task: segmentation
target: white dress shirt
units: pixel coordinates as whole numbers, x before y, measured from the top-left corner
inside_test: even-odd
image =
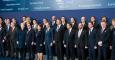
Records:
[[[79,29],[78,34],[78,39],[80,37],[83,29]]]

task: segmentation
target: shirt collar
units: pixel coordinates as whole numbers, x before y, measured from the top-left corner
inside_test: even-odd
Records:
[[[90,30],[91,32],[93,30],[93,26]]]
[[[32,29],[30,28],[27,30],[30,31]]]
[[[13,31],[15,28],[16,27],[13,27]]]
[[[0,31],[2,28],[3,27],[0,27]]]
[[[73,29],[71,28],[68,30],[71,31]]]
[[[57,26],[59,27],[60,29],[61,24]]]
[[[80,31],[84,30],[82,29],[84,28],[80,29],[78,30]]]
[[[47,29],[49,32],[50,27],[48,27]]]

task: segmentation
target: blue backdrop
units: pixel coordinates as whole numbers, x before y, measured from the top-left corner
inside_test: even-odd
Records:
[[[17,21],[20,22],[22,16],[30,16],[32,18],[38,18],[36,19],[40,22],[42,22],[43,17],[44,18],[48,18],[50,21],[51,17],[52,16],[54,15],[57,16],[59,19],[62,15],[63,17],[64,15],[69,22],[69,18],[72,16],[76,18],[77,18],[78,22],[80,21],[81,16],[86,16],[88,21],[89,21],[91,15],[92,16],[96,16],[98,21],[100,21],[102,15],[103,16],[107,16],[108,17],[108,21],[110,21],[112,17],[113,19],[115,16],[115,8],[108,8],[106,9],[92,9],[78,10],[62,10],[48,11],[38,11],[24,12],[0,12],[0,16],[4,17],[2,18],[10,17],[8,18],[13,18],[13,17],[17,18]]]

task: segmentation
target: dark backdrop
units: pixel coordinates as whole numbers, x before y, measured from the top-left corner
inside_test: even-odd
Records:
[[[37,22],[42,22],[43,17],[44,18],[49,18],[47,19],[51,20],[51,16],[55,15],[56,16],[59,18],[62,16],[65,16],[68,22],[70,19],[68,19],[72,16],[76,18],[77,18],[78,22],[80,21],[81,16],[85,16],[88,18],[86,18],[88,22],[89,20],[91,15],[92,16],[96,16],[96,18],[99,22],[101,18],[101,16],[107,16],[108,20],[108,21],[112,21],[110,20],[115,17],[115,8],[108,8],[106,9],[92,9],[78,10],[62,10],[48,11],[37,11],[25,12],[27,11],[23,12],[0,12],[0,16],[4,18],[8,18],[6,17],[10,18],[14,18],[13,17],[17,18],[18,23],[20,23],[22,15],[23,16],[30,16],[32,19],[35,18],[39,21]]]

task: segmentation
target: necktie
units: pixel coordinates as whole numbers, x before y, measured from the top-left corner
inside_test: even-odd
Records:
[[[57,33],[59,29],[59,26],[57,26]]]
[[[27,35],[29,31],[28,29],[27,33]]]
[[[81,30],[79,30],[78,33],[78,38],[79,38],[81,34]]]
[[[48,31],[48,27],[46,30],[46,34]]]
[[[89,31],[89,36],[91,33],[91,28]]]
[[[71,31],[70,29],[69,32],[69,36],[71,32]]]
[[[101,32],[103,33],[104,29],[103,28]]]
[[[9,31],[9,26],[7,26],[7,31]]]
[[[0,32],[2,29],[3,28],[0,28]]]

